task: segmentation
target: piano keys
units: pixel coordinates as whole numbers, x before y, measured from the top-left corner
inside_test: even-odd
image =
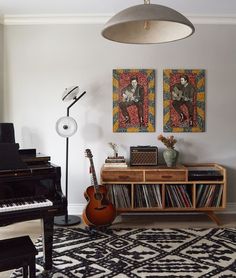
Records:
[[[45,196],[40,196],[33,198],[34,197],[19,198],[7,199],[0,201],[0,213],[3,212],[11,212],[20,210],[35,209],[40,209],[49,207],[53,206],[53,203],[49,200],[45,198],[43,197]]]
[[[12,163],[14,167],[7,168],[5,163],[0,171],[0,225],[4,225],[36,219],[42,219],[42,232],[44,252],[44,269],[47,270],[51,269],[52,265],[52,255],[53,233],[54,216],[59,216],[67,214],[67,201],[62,192],[60,180],[61,180],[61,168],[50,163],[50,156],[38,155],[34,149],[29,151],[25,150],[21,156],[19,151],[17,161],[20,159],[24,163],[19,165],[26,165],[23,167],[17,167],[16,163]],[[0,149],[4,147],[0,144]]]

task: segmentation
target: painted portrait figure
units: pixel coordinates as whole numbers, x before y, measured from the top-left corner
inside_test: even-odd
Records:
[[[154,130],[154,115],[152,107],[154,107],[154,70],[114,70],[113,73],[113,130],[117,132],[146,132]]]
[[[164,131],[177,132],[191,132],[204,131],[205,117],[204,119],[205,111],[205,90],[204,86],[205,82],[205,76],[203,70],[164,70],[164,79],[163,83],[164,89]]]

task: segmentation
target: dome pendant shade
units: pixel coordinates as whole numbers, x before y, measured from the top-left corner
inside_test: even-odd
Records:
[[[132,6],[114,15],[105,25],[102,34],[106,39],[122,43],[135,44],[154,44],[175,41],[185,38],[193,34],[195,30],[194,26],[188,19],[178,12],[170,8],[164,6],[153,4],[142,4],[140,5]]]

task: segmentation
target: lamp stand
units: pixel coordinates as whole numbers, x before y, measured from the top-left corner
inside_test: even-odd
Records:
[[[54,224],[58,226],[69,226],[81,223],[81,218],[78,216],[72,215],[68,215],[68,170],[69,144],[69,137],[66,137],[66,163],[65,182],[65,194],[66,198],[67,206],[66,214],[62,216],[58,216],[54,218]],[[67,115],[69,118],[69,111],[72,106],[87,92],[85,90],[79,97],[75,98],[73,102],[67,108]]]

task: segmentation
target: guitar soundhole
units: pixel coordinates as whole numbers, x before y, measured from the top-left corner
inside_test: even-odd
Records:
[[[94,196],[96,200],[102,200],[102,194],[98,192],[99,193],[95,193]]]

